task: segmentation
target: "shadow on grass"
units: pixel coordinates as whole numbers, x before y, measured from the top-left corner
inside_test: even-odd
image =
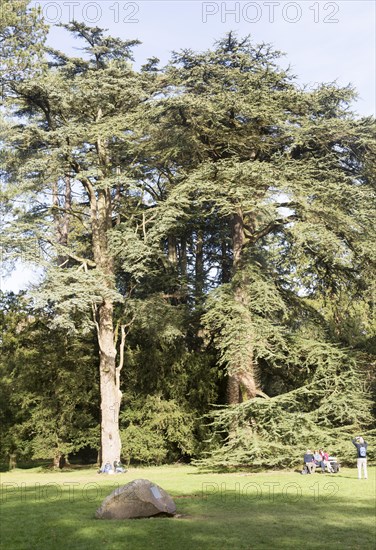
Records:
[[[117,486],[130,481],[123,479],[103,485],[92,481],[85,484],[75,482],[20,484],[4,484],[2,498],[1,547],[10,550],[81,550],[85,549],[134,550],[190,550],[194,548],[199,550],[304,549],[324,547],[330,549],[373,550],[375,541],[374,520],[374,500],[362,496],[361,489],[356,495],[357,480],[353,480],[354,500],[349,500],[348,495],[342,495],[331,481],[316,482],[312,485],[291,480],[284,485],[271,479],[267,481],[246,481],[230,487],[213,481],[204,482],[200,490],[182,495],[171,492],[177,505],[178,516],[174,518],[156,518],[133,520],[96,520],[94,515],[102,500]]]

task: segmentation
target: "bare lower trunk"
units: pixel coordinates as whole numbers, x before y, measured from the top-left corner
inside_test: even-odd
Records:
[[[101,402],[101,458],[102,466],[108,462],[113,466],[114,460],[119,461],[121,456],[121,445],[119,425],[119,414],[121,398],[121,394],[119,386],[120,381],[117,375],[116,364],[116,350],[114,338],[113,317],[113,306],[111,302],[106,301],[98,308],[98,322],[97,326],[100,349],[100,380]]]
[[[17,466],[17,460],[16,453],[11,453],[9,456],[9,470],[15,469]]]
[[[56,469],[62,469],[66,464],[67,463],[64,454],[60,452],[57,452],[54,457],[53,462],[53,467]]]

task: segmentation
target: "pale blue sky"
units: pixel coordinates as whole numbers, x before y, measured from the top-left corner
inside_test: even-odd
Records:
[[[375,82],[376,50],[376,3],[372,0],[338,0],[334,2],[306,0],[294,1],[229,1],[225,2],[193,0],[145,1],[101,0],[63,0],[57,1],[43,0],[38,2],[48,23],[66,22],[74,15],[77,20],[83,20],[89,25],[108,28],[111,35],[129,39],[138,38],[143,43],[134,50],[136,66],[143,64],[148,57],[158,56],[164,64],[168,61],[171,51],[186,48],[200,51],[209,48],[214,42],[230,30],[236,31],[240,37],[250,34],[255,43],[270,42],[278,49],[286,53],[286,57],[280,61],[283,66],[290,64],[300,83],[309,84],[337,81],[341,85],[353,84],[359,93],[359,99],[355,105],[355,111],[361,115],[370,115],[376,112]],[[17,291],[27,285],[33,272],[25,266],[19,266],[10,277],[2,277],[1,289]],[[71,38],[62,28],[52,28],[49,41],[55,47],[71,53],[80,44]]]
[[[141,65],[148,57],[158,56],[164,64],[168,61],[171,51],[186,48],[197,50],[207,49],[218,39],[230,30],[236,30],[241,37],[250,34],[255,42],[269,42],[286,53],[285,64],[291,63],[294,72],[302,83],[329,82],[337,79],[340,84],[353,83],[361,95],[356,107],[361,115],[375,113],[375,95],[376,3],[372,0],[342,0],[334,2],[305,0],[295,1],[281,0],[261,1],[212,1],[190,0],[149,1],[99,0],[95,1],[81,0],[61,0],[57,2],[44,0],[39,2],[43,9],[45,17],[51,22],[61,20],[66,21],[74,15],[79,20],[85,20],[87,24],[108,28],[111,34],[123,38],[138,38],[143,43],[135,49],[136,64]],[[52,29],[50,42],[64,50],[73,48],[79,44],[67,36],[63,29]]]

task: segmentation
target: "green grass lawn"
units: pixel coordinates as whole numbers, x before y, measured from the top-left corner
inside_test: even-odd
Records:
[[[357,480],[356,469],[342,469],[339,474],[326,474],[302,475],[292,472],[239,473],[223,474],[201,473],[189,466],[130,469],[127,473],[114,476],[98,475],[95,470],[82,470],[52,473],[41,473],[36,470],[15,470],[1,475],[1,548],[9,550],[103,550],[197,550],[304,549],[317,548],[330,549],[372,550],[376,549],[375,530],[375,468],[369,468],[369,480]],[[116,487],[139,477],[155,482],[171,494],[177,505],[177,517],[130,520],[96,520],[94,515],[102,500]]]

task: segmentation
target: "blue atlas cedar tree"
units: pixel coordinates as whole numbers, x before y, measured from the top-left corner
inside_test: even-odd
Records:
[[[354,118],[348,107],[355,92],[330,84],[302,90],[288,71],[277,64],[281,54],[267,44],[257,45],[230,33],[209,51],[198,54],[190,50],[175,53],[167,69],[160,70],[154,57],[137,74],[130,65],[132,47],[138,42],[107,38],[102,30],[75,22],[65,27],[84,43],[84,57],[74,58],[48,48],[30,78],[27,71],[19,76],[9,65],[5,85],[8,114],[3,155],[8,199],[27,195],[27,206],[13,211],[12,238],[19,250],[30,237],[39,241],[46,278],[39,295],[53,302],[61,326],[73,331],[73,314],[80,315],[85,329],[96,328],[99,348],[102,431],[102,464],[120,459],[119,413],[121,397],[120,378],[127,325],[134,320],[128,315],[131,289],[140,301],[155,293],[175,308],[189,308],[196,339],[203,354],[214,351],[227,382],[227,401],[234,406],[216,414],[215,425],[228,431],[228,440],[213,455],[213,462],[240,463],[250,460],[261,463],[286,460],[292,445],[309,434],[325,437],[324,445],[355,426],[367,426],[370,421],[368,399],[360,383],[360,357],[346,345],[344,323],[337,321],[346,301],[356,297],[362,285],[366,296],[374,283],[372,241],[376,224],[371,206],[374,193],[371,183],[374,121]],[[359,300],[359,318],[364,316],[364,301]],[[119,331],[115,328],[115,304]]]

